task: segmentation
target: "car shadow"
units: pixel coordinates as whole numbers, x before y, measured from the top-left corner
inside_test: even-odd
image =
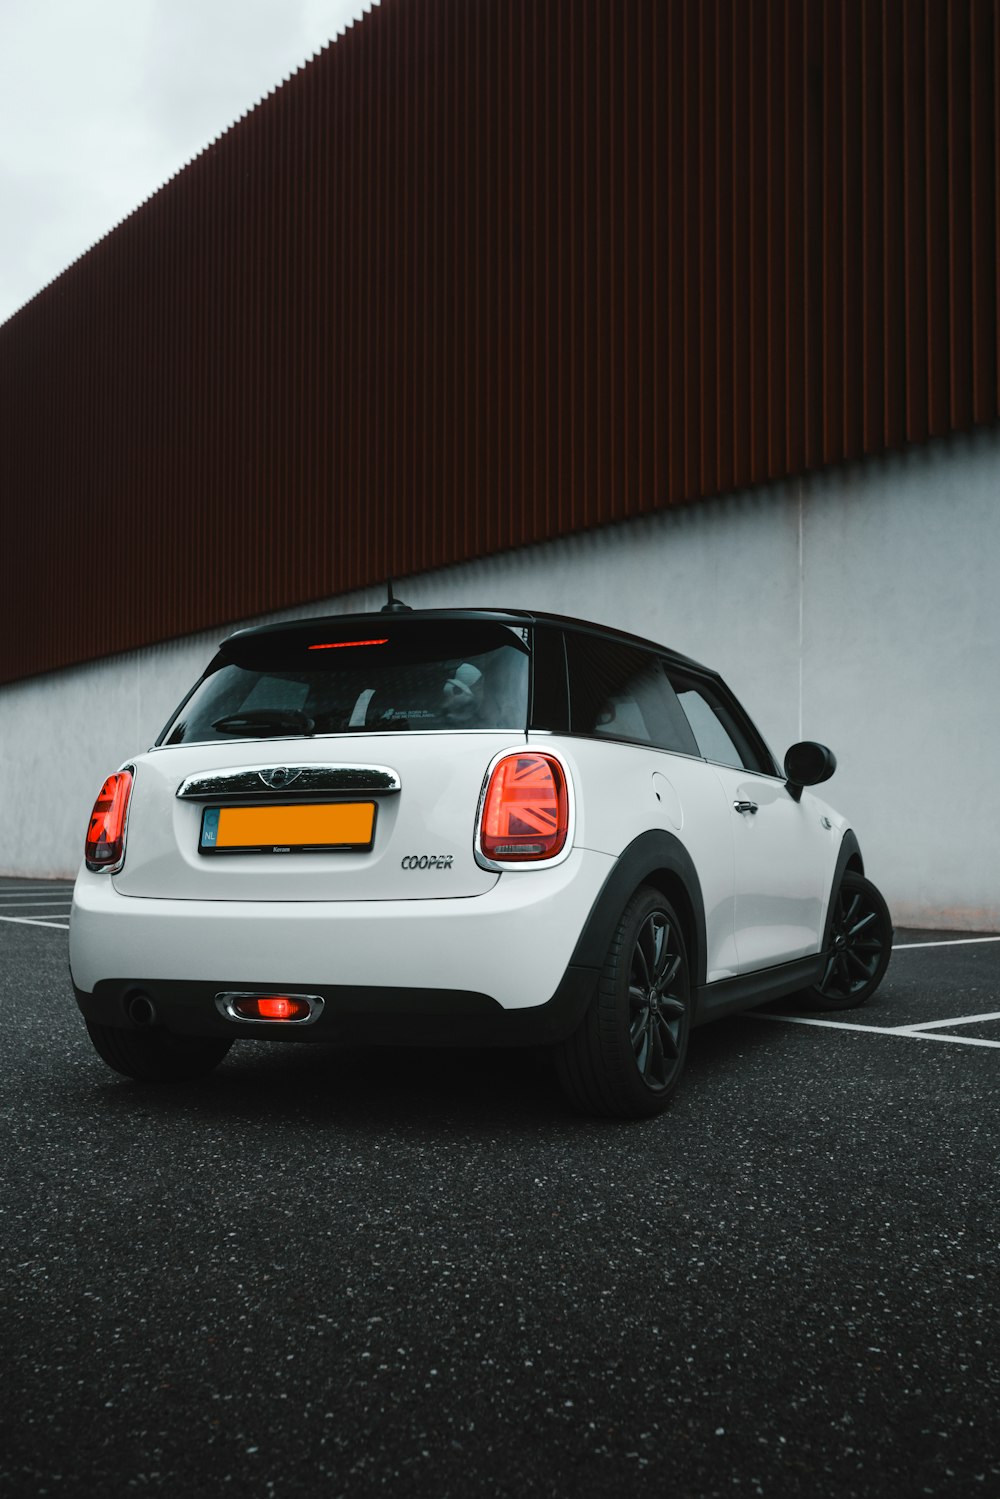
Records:
[[[581,1128],[600,1130],[643,1127],[648,1121],[597,1119],[576,1113],[562,1097],[551,1056],[546,1049],[365,1048],[237,1042],[221,1067],[200,1082],[167,1086],[108,1079],[99,1088],[99,1107],[118,1116],[140,1108],[145,1116],[176,1121],[178,1116],[238,1126],[266,1118],[292,1123],[396,1126],[457,1129],[487,1133],[499,1129],[578,1133]],[[688,1092],[712,1086],[751,1050],[777,1043],[769,1027],[748,1025],[736,1017],[699,1029],[692,1034],[685,1073],[665,1119]]]
[[[303,1046],[237,1042],[220,1068],[196,1083],[154,1087],[122,1078],[101,1088],[102,1106],[114,1113],[128,1111],[140,1102],[144,1112],[173,1119],[182,1113],[203,1120],[242,1124],[268,1117],[301,1123],[444,1122],[493,1127],[501,1123],[535,1127],[574,1120],[560,1096],[548,1055],[524,1050],[471,1050],[418,1048],[351,1048],[314,1044]]]

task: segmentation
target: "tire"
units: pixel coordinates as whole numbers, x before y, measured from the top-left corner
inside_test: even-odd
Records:
[[[587,1114],[604,1117],[639,1118],[656,1116],[667,1106],[677,1086],[686,1057],[691,1019],[691,979],[683,930],[671,905],[659,891],[642,885],[628,901],[612,941],[591,1004],[578,1030],[553,1050],[561,1089],[575,1108]]]
[[[826,966],[820,983],[803,993],[801,998],[810,1008],[829,1011],[853,1008],[864,1004],[880,985],[890,960],[893,932],[890,914],[880,891],[862,875],[848,871],[844,876],[833,901],[830,932],[826,953]]]
[[[190,1081],[205,1076],[221,1063],[232,1043],[227,1039],[178,1036],[162,1029],[134,1031],[86,1022],[88,1033],[97,1052],[110,1067],[124,1075],[141,1081],[165,1083]]]

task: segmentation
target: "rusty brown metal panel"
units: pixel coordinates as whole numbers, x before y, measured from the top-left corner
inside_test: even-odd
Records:
[[[714,117],[711,122],[713,137],[715,184],[714,220],[715,224],[714,347],[713,352],[715,376],[708,430],[715,447],[716,485],[719,493],[730,489],[734,482],[734,434],[733,427],[735,326],[732,258],[734,212],[733,89],[733,34],[724,0],[716,0],[713,19],[715,44],[713,58]]]
[[[437,567],[997,420],[1000,395],[1000,0],[475,0],[388,0],[238,123],[0,330],[0,681]]]
[[[764,205],[766,226],[767,306],[766,316],[767,474],[769,478],[787,472],[787,394],[788,246],[785,231],[785,209],[788,184],[784,169],[788,64],[785,5],[770,7],[764,37],[766,68],[766,115],[765,148],[767,162]]]
[[[749,44],[742,63],[748,71],[749,95],[747,117],[743,123],[749,142],[749,224],[745,250],[749,268],[749,339],[750,353],[749,434],[750,482],[766,478],[768,454],[768,337],[767,314],[768,257],[767,184],[768,175],[767,98],[767,22],[771,7],[766,7],[756,18],[752,9]]]
[[[804,467],[814,467],[824,462],[824,338],[823,317],[825,284],[824,253],[824,101],[825,91],[823,32],[823,0],[805,0],[803,41],[804,127],[803,215],[800,241],[798,247],[805,289],[803,355],[801,373],[804,395]]]
[[[666,171],[662,180],[667,210],[664,252],[660,265],[666,311],[661,359],[666,363],[666,397],[664,417],[667,429],[667,502],[680,502],[685,492],[685,342],[684,338],[685,270],[685,161],[685,10],[680,4],[668,8],[666,25],[661,29],[665,40],[665,85],[668,109],[664,120]]]
[[[802,375],[807,357],[807,317],[805,255],[807,228],[806,169],[808,124],[806,42],[806,10],[803,4],[788,3],[784,15],[786,66],[783,135],[785,191],[783,234],[785,250],[784,286],[786,302],[785,343],[783,354],[786,366],[786,470],[797,473],[806,468],[806,383]]]
[[[974,42],[972,47],[974,119],[972,151],[975,165],[975,183],[973,196],[974,294],[973,300],[975,421],[992,421],[1000,410],[1000,336],[993,347],[991,335],[1000,321],[1000,0],[973,0]]]
[[[884,7],[875,0],[865,0],[860,18],[860,55],[862,104],[860,124],[860,222],[858,235],[861,263],[861,301],[858,333],[861,347],[860,441],[863,452],[877,452],[885,442],[885,416],[883,399],[886,367],[885,332],[885,238],[886,164],[884,134],[885,100]]]
[[[844,113],[846,73],[844,50],[844,6],[827,4],[823,10],[823,147],[822,167],[823,193],[822,262],[823,433],[822,460],[829,464],[845,451],[843,338],[845,311],[845,270]]]
[[[693,318],[692,337],[692,357],[696,360],[697,374],[693,379],[689,439],[691,446],[691,476],[699,495],[715,493],[717,482],[711,411],[714,400],[714,285],[716,273],[714,219],[715,166],[711,138],[711,122],[715,117],[710,60],[714,47],[714,14],[710,6],[698,5],[692,18],[694,63],[692,96],[695,124],[692,143],[692,156],[695,172],[692,210],[695,222],[694,276],[690,311]]]
[[[630,51],[630,77],[633,96],[631,135],[635,157],[630,176],[632,259],[635,291],[631,303],[631,316],[637,330],[637,357],[629,369],[631,424],[628,486],[634,514],[656,508],[659,482],[657,471],[657,323],[655,295],[645,301],[637,290],[643,286],[654,288],[658,278],[656,193],[644,185],[657,183],[656,163],[659,121],[656,98],[661,84],[655,68],[657,11],[638,10],[636,25],[627,32]]]
[[[946,18],[947,66],[946,84],[948,207],[949,298],[946,305],[949,325],[948,365],[950,373],[950,397],[945,415],[947,430],[964,429],[972,425],[972,218],[971,101],[970,10],[961,6],[950,9]]]
[[[701,181],[699,116],[699,26],[701,6],[682,0],[682,49],[684,68],[681,84],[681,131],[677,146],[680,161],[679,210],[676,228],[680,240],[681,262],[679,333],[682,362],[679,441],[682,454],[681,495],[700,488],[700,449],[699,438],[701,370],[700,261],[701,228],[699,206]]]
[[[842,311],[841,315],[843,456],[851,460],[863,454],[864,375],[864,225],[863,192],[865,161],[863,147],[864,57],[862,36],[863,5],[855,4],[843,7],[840,90],[841,102],[840,191],[842,199]]]
[[[925,70],[924,83],[925,173],[925,237],[927,255],[925,298],[927,330],[928,431],[934,436],[944,435],[949,425],[951,370],[949,359],[949,305],[952,271],[949,256],[948,90],[947,83],[949,12],[950,0],[925,0]]]
[[[882,88],[881,139],[883,168],[882,181],[881,230],[884,249],[879,281],[883,305],[882,327],[883,369],[882,405],[884,424],[884,444],[891,448],[906,441],[906,284],[904,272],[905,256],[905,169],[903,91],[904,56],[903,35],[903,10],[906,0],[882,0],[881,13]]]
[[[905,318],[906,439],[920,442],[930,434],[929,381],[930,372],[927,291],[931,253],[927,235],[929,217],[927,199],[927,12],[928,0],[905,0],[903,11],[903,191]]]

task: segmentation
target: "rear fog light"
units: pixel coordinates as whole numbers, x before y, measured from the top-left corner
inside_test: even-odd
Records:
[[[216,1003],[221,1012],[230,1019],[254,1022],[307,1023],[316,1019],[322,1010],[324,1001],[320,996],[297,994],[266,994],[239,992],[229,992],[216,995]]]

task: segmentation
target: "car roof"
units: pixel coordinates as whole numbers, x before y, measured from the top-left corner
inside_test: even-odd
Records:
[[[441,623],[456,622],[496,623],[511,626],[540,626],[585,633],[656,652],[681,666],[711,677],[719,676],[714,670],[657,642],[604,625],[554,613],[513,608],[464,608],[412,609],[398,605],[394,608],[359,614],[335,615],[319,615],[240,629],[221,641],[222,648],[232,642],[256,639],[281,639],[328,628],[371,627],[376,620],[383,628],[391,623],[395,627],[413,622]]]

